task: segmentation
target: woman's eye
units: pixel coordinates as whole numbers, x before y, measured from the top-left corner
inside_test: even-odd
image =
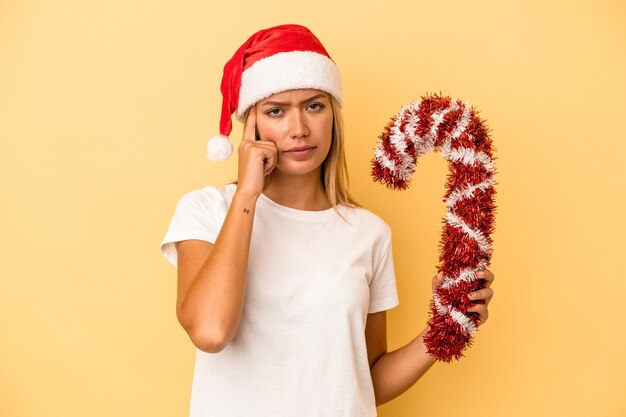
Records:
[[[312,103],[308,106],[313,110],[319,110],[323,108],[324,106],[323,104],[319,103]]]
[[[274,109],[270,109],[266,114],[272,116],[276,116],[280,114],[281,110],[280,108],[272,108]]]

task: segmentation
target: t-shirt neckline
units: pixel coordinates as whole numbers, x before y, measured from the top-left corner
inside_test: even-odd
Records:
[[[278,213],[285,215],[301,220],[320,220],[336,216],[338,214],[333,207],[327,209],[316,211],[296,209],[282,205],[272,200],[267,196],[265,194],[261,193],[258,200],[267,207]],[[338,209],[341,206],[337,206]]]

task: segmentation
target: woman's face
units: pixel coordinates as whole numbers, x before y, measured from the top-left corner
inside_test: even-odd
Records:
[[[278,150],[275,170],[285,174],[296,175],[307,174],[319,168],[329,152],[332,140],[333,115],[329,95],[319,90],[313,89],[295,89],[275,94],[256,103],[256,117],[258,133],[261,139],[274,142]]]

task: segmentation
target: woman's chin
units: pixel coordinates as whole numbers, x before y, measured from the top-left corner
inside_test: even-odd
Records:
[[[299,176],[313,174],[317,172],[321,169],[321,164],[316,164],[311,161],[289,161],[291,162],[284,165],[280,164],[276,166],[275,171],[278,171],[281,175],[290,176]]]

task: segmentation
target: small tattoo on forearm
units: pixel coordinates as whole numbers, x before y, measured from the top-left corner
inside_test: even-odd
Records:
[[[243,212],[246,214],[249,214],[250,211],[246,208],[243,208]]]

